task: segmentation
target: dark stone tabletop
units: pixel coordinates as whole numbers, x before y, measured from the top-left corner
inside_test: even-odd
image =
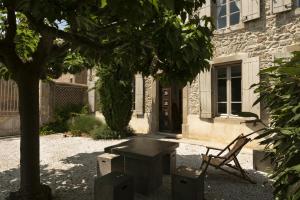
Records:
[[[179,145],[180,144],[174,142],[162,141],[154,139],[142,137],[137,137],[128,141],[115,145],[107,147],[103,150],[107,153],[112,153],[122,155],[126,157],[129,157],[139,159],[149,159],[151,160],[175,150]]]

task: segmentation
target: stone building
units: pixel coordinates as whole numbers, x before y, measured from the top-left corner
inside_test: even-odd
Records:
[[[185,87],[179,89],[176,85],[167,88],[163,87],[151,77],[144,78],[139,73],[135,78],[135,110],[130,125],[139,133],[167,133],[189,138],[228,142],[241,133],[249,133],[259,128],[259,125],[247,124],[243,123],[246,119],[235,115],[242,110],[255,113],[263,119],[266,119],[266,115],[261,105],[252,106],[257,97],[253,90],[249,87],[260,80],[258,73],[260,68],[271,66],[275,58],[288,57],[293,51],[300,50],[300,0],[217,0],[216,4],[211,1],[207,2],[197,14],[212,16],[216,27],[213,40],[214,48],[214,55],[211,61],[211,71],[204,73],[200,73],[192,83],[188,83]]]

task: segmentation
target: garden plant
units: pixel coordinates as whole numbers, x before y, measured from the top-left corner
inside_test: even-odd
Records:
[[[257,139],[262,139],[261,144],[266,145],[266,149],[273,158],[274,171],[270,177],[275,179],[274,186],[274,192],[276,199],[296,200],[300,199],[300,52],[294,52],[292,58],[288,59],[278,59],[272,67],[262,69],[260,73],[261,77],[261,82],[253,87],[257,87],[256,91],[261,95],[257,102],[262,102],[265,107],[268,111],[270,116],[270,124],[263,133],[258,136]]]

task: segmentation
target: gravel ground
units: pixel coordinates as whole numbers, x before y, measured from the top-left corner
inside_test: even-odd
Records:
[[[89,138],[71,137],[64,138],[61,134],[41,137],[41,179],[43,183],[47,184],[52,188],[54,195],[54,200],[93,200],[93,179],[96,173],[96,156],[102,153],[105,147],[119,143],[125,140],[103,140],[95,141]],[[250,184],[241,180],[219,171],[209,168],[205,182],[205,196],[207,200],[269,200],[273,199],[271,183],[267,178],[265,174],[257,172],[252,169],[252,150],[246,149],[240,153],[238,158],[241,162],[241,164],[249,173],[251,177],[258,184]],[[17,190],[19,186],[19,138],[6,138],[0,140],[0,200],[4,200],[9,191]],[[185,165],[195,167],[199,167],[201,162],[200,157],[200,153],[205,153],[206,149],[202,145],[221,147],[225,145],[215,143],[199,142],[194,142],[182,139],[179,147],[177,150],[177,165]],[[170,176],[165,176],[163,182],[163,186],[152,195],[148,197],[136,195],[136,200],[166,200],[171,199],[170,188]]]

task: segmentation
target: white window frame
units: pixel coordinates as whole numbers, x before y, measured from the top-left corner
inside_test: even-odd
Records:
[[[236,63],[231,63],[227,64],[214,66],[215,70],[214,81],[215,84],[214,89],[214,95],[215,99],[214,103],[215,107],[215,116],[231,116],[236,117],[239,115],[232,114],[232,103],[240,103],[241,105],[241,110],[242,108],[242,95],[241,97],[241,101],[238,101],[232,102],[231,80],[231,68],[237,66],[239,66],[241,70],[241,96],[242,94],[242,63],[240,62],[234,62]],[[226,68],[226,90],[227,88],[226,95],[227,99],[226,102],[219,102],[218,99],[218,69],[223,69]],[[219,113],[218,110],[218,103],[226,103],[226,107],[227,113]]]
[[[217,3],[215,9],[216,9],[215,16],[216,16],[215,21],[216,19],[216,29],[219,30],[226,29],[233,26],[236,26],[242,23],[242,21],[241,16],[242,18],[241,11],[242,10],[240,7],[239,12],[239,23],[232,25],[230,25],[230,15],[233,14],[237,13],[238,12],[230,13],[230,1],[232,0],[226,0],[226,26],[221,28],[218,28],[218,18],[217,14],[218,6],[219,6]],[[225,5],[223,4],[222,4],[221,5]]]

